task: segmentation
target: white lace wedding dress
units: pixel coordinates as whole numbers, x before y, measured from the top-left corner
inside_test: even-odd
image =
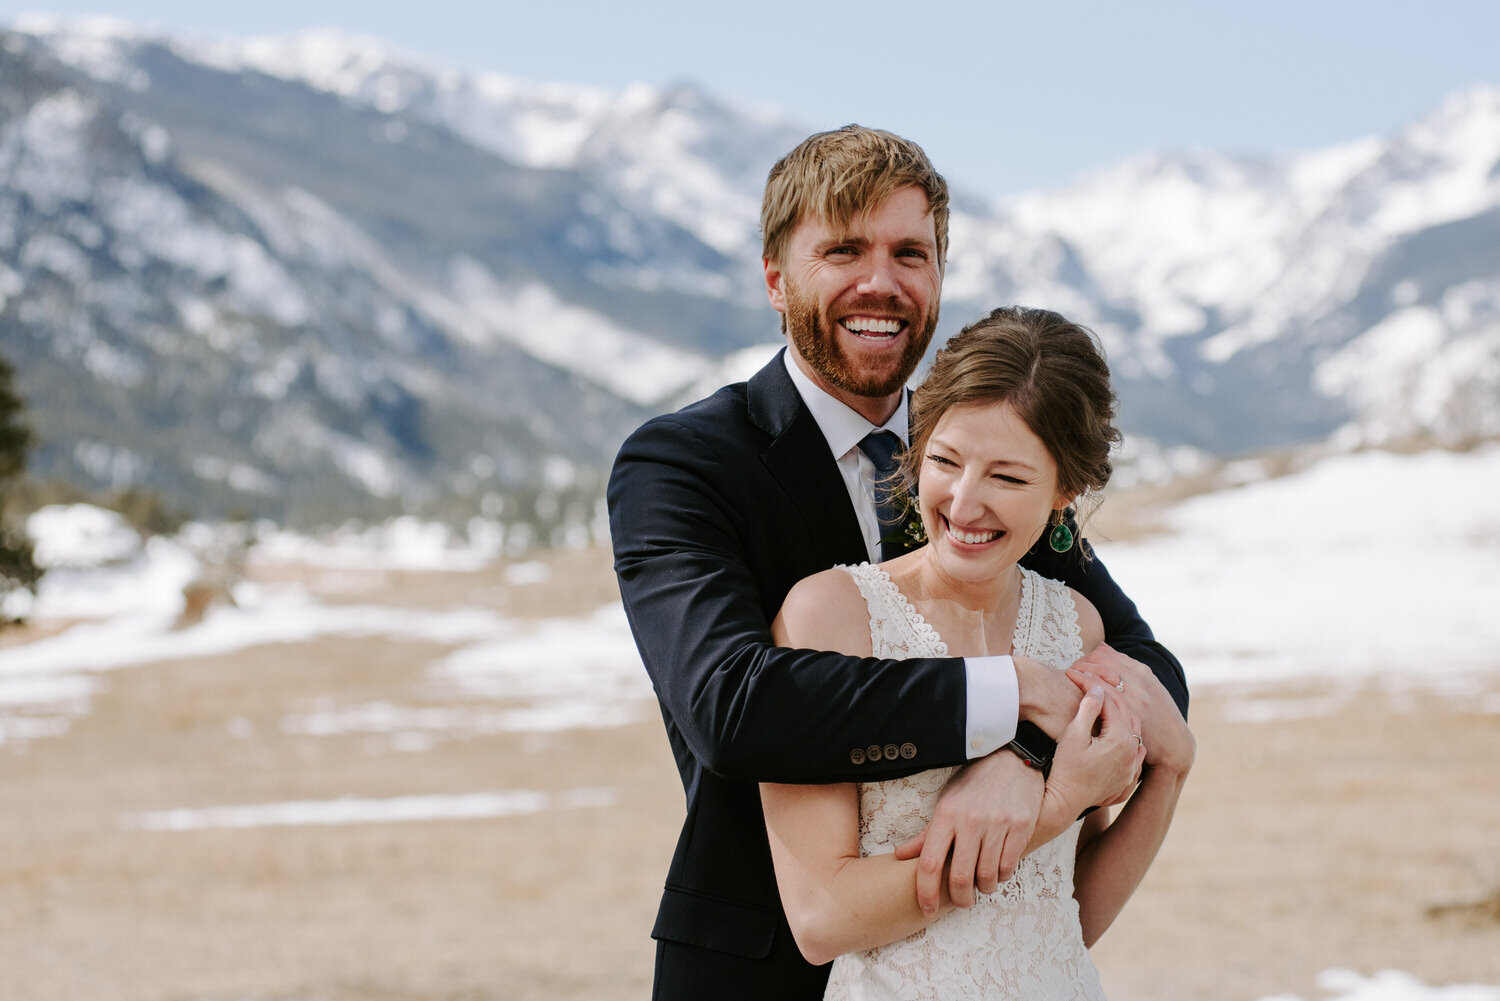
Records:
[[[1096,969],[1084,945],[1073,890],[1074,858],[1081,822],[1022,860],[1014,877],[970,908],[951,911],[925,930],[898,942],[835,959],[825,994],[826,1001],[916,1001],[920,999],[1022,999],[1026,1001],[1101,1001],[1103,994]],[[956,768],[924,771],[907,778],[859,785],[861,853],[866,856],[886,853],[926,828],[944,784]],[[1023,569],[1020,605],[1012,651],[1064,669],[1083,655],[1076,611],[1066,586]],[[948,655],[946,644],[878,566],[865,564],[845,568],[857,583],[869,606],[874,656],[900,659]]]

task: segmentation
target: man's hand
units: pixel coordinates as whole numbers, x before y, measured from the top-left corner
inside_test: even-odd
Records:
[[[1013,656],[1020,698],[1020,717],[1037,725],[1056,741],[1076,715],[1082,693],[1063,673],[1050,666],[1024,656]]]
[[[1146,752],[1138,738],[1141,724],[1122,694],[1097,682],[1083,695],[1077,715],[1060,740],[1045,793],[1065,806],[1064,814],[1071,818],[1092,805],[1112,806],[1124,802],[1140,779]]]
[[[917,880],[917,901],[926,915],[935,914],[941,901],[946,863],[949,898],[956,907],[967,908],[975,903],[975,892],[992,893],[1013,874],[1035,829],[1044,790],[1043,776],[1013,753],[1002,749],[963,767],[944,788],[927,831],[895,849],[896,859],[906,860],[920,856]]]
[[[1174,701],[1148,667],[1104,644],[1100,644],[1066,673],[1081,691],[1099,683],[1114,688],[1140,720],[1139,734],[1147,750],[1146,765],[1161,768],[1185,775],[1195,758],[1196,744]]]

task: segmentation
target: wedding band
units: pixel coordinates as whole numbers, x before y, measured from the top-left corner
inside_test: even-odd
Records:
[[[1123,693],[1125,690],[1125,683],[1122,677],[1117,683],[1115,687],[1117,691]]]
[[[1140,734],[1132,734],[1138,745],[1139,746],[1143,746],[1142,738],[1141,738]]]

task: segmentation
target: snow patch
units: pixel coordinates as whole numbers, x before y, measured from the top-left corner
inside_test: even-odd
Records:
[[[547,810],[610,806],[618,799],[613,789],[583,788],[554,794],[527,790],[494,791],[457,795],[421,795],[376,799],[349,796],[336,799],[190,809],[173,809],[121,815],[118,825],[127,830],[160,831],[188,831],[225,828],[287,827],[482,819],[514,816]]]
[[[1194,498],[1163,513],[1167,534],[1134,542],[1099,542],[1099,556],[1160,637],[1184,663],[1190,687],[1308,681],[1334,686],[1368,679],[1396,687],[1440,685],[1471,672],[1493,674],[1500,666],[1500,619],[1489,610],[1500,607],[1500,518],[1493,501],[1500,489],[1500,446],[1463,454],[1435,452],[1411,456],[1374,452],[1330,458],[1303,472]]]
[[[579,374],[628,400],[649,405],[668,397],[709,370],[711,363],[701,356],[666,346],[643,334],[621,328],[605,315],[561,301],[551,289],[539,284],[506,288],[478,261],[460,257],[452,265],[453,299],[464,304],[464,316],[455,329],[478,347],[497,337],[519,346],[534,357]]]
[[[1330,969],[1317,977],[1318,987],[1328,996],[1314,1001],[1500,1001],[1500,987],[1477,984],[1460,984],[1444,986],[1428,986],[1410,974],[1395,970],[1384,970],[1367,977],[1348,969]],[[1263,997],[1260,1001],[1305,1001],[1300,996],[1286,994]]]

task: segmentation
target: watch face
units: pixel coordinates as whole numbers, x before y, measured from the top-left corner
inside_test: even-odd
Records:
[[[1056,745],[1046,733],[1033,723],[1023,720],[1018,723],[1016,737],[1010,745],[1022,756],[1039,763],[1050,762]]]
[[[1050,770],[1050,765],[1056,746],[1049,736],[1035,724],[1023,720],[1018,723],[1016,737],[1007,747],[1019,756],[1030,765],[1042,771],[1045,776]]]
[[[1006,747],[1015,753],[1030,766],[1038,768],[1042,767],[1045,762],[1043,758],[1033,752],[1018,741],[1013,741]]]

